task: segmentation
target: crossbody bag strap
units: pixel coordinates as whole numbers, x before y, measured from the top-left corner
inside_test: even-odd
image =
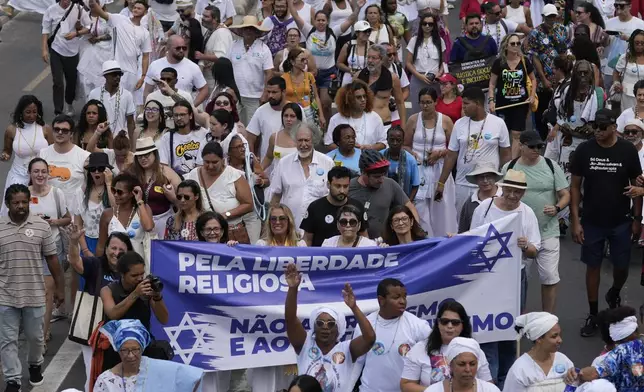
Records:
[[[210,207],[213,212],[216,212],[212,204],[212,202],[210,198],[209,193],[202,175],[201,168],[198,169],[199,180],[203,189],[204,189],[206,196],[207,199]]]

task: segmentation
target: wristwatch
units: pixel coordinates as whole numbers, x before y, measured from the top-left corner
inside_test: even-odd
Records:
[[[226,213],[225,211],[225,216],[226,218],[230,218],[231,216],[231,214],[228,210]]]
[[[640,214],[639,216],[633,216],[633,219],[637,221],[642,222],[643,218]]]
[[[562,208],[557,205],[555,205],[556,211],[557,213],[561,212]]]

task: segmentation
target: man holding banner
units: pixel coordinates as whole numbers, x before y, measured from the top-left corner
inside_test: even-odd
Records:
[[[454,42],[450,55],[450,63],[459,63],[482,59],[495,56],[497,55],[498,47],[494,39],[488,35],[481,34],[481,28],[482,24],[480,15],[472,13],[465,17],[465,25],[466,31],[465,35],[457,38]]]

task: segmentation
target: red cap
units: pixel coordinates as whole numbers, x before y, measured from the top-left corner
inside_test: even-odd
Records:
[[[390,162],[388,160],[384,159],[382,160],[381,160],[372,164],[365,168],[365,171],[371,171],[390,166]]]
[[[458,84],[458,80],[452,75],[448,73],[445,73],[439,77],[438,80],[441,82],[449,82],[454,84]]]

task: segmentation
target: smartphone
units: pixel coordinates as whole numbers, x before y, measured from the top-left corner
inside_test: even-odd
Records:
[[[47,220],[51,219],[50,218],[50,216],[45,214],[46,215],[42,215],[42,219]]]
[[[609,30],[605,30],[605,33],[612,36],[620,36],[621,34],[620,32],[616,31]]]

